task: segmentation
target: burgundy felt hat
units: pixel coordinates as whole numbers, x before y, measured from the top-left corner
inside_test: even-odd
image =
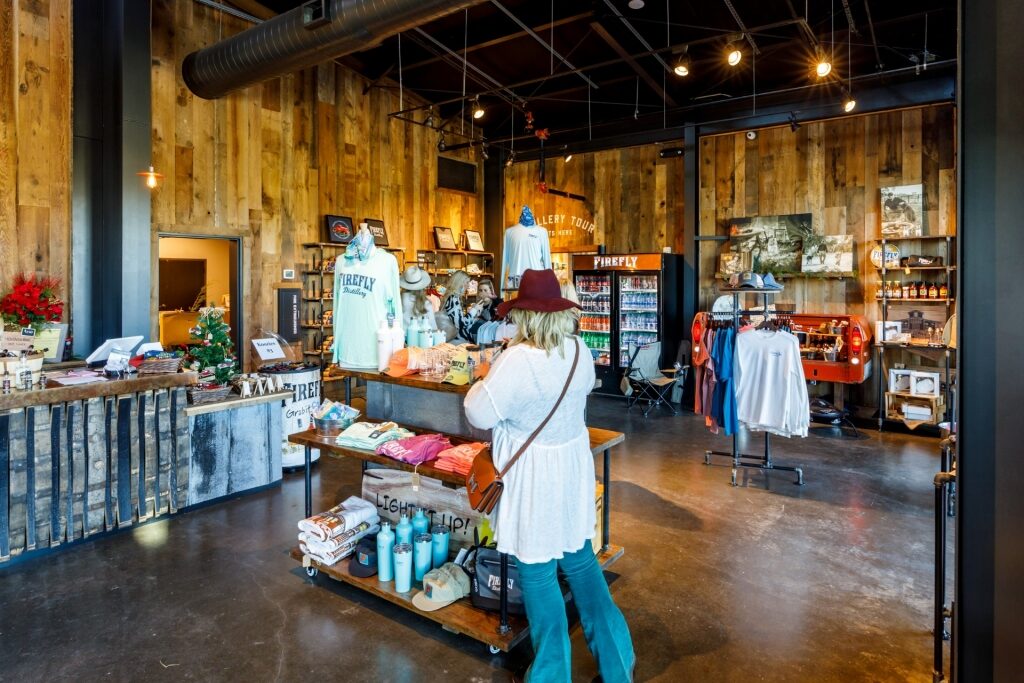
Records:
[[[574,307],[581,308],[578,304],[561,296],[561,289],[556,275],[552,269],[538,270],[528,269],[522,275],[517,297],[503,302],[497,307],[497,312],[500,317],[504,317],[513,308],[542,312],[554,312],[563,311]]]

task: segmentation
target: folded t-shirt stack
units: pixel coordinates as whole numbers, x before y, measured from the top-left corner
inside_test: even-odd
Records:
[[[399,427],[393,423],[381,423],[357,422],[348,427],[336,437],[336,442],[339,446],[367,450],[374,450],[380,445],[387,442],[414,436],[413,432]]]
[[[379,518],[375,505],[356,496],[351,496],[341,503],[327,511],[298,522],[300,548],[303,553],[312,557],[322,564],[332,565],[353,552],[360,539],[364,536],[376,533],[379,529]]]
[[[435,460],[440,452],[451,447],[449,439],[439,434],[424,434],[385,443],[377,447],[376,453],[413,465],[418,465]]]
[[[471,468],[473,460],[478,453],[488,446],[488,443],[473,442],[463,444],[441,451],[433,465],[437,469],[463,475],[467,475]]]

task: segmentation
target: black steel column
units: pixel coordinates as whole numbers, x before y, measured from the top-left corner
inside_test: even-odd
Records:
[[[960,405],[956,580],[953,672],[956,681],[1017,680],[1024,665],[1024,539],[1019,530],[1024,514],[1024,462],[1021,449],[1020,405],[1024,394],[1024,318],[1020,314],[1020,254],[1024,252],[1024,232],[1019,224],[1024,213],[1024,195],[1019,191],[1024,172],[1024,92],[1020,85],[1020,65],[1024,60],[1024,42],[1019,39],[1024,20],[1024,5],[1016,0],[962,0],[961,5],[961,53],[958,105],[960,288],[958,315],[960,323],[959,349]]]
[[[150,3],[133,0],[112,0],[102,3],[74,3],[73,8],[74,35],[73,48],[73,126],[74,130],[72,208],[74,224],[72,243],[73,262],[71,319],[76,353],[85,355],[106,338],[137,334],[149,336],[151,325],[150,297],[151,245],[150,193],[136,173],[149,168],[151,157],[151,108]]]

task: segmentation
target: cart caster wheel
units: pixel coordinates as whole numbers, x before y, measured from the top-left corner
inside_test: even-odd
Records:
[[[733,468],[731,476],[731,485],[736,487],[737,483],[737,470]]]
[[[319,572],[318,568],[314,567],[315,566],[305,567],[305,571],[308,577],[313,578],[317,576]]]
[[[489,645],[488,647],[488,651],[493,655],[497,655],[501,653],[501,649],[493,645]]]

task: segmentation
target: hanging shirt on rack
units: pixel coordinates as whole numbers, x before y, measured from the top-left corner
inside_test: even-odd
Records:
[[[535,224],[535,220],[529,207],[524,206],[518,223],[505,230],[502,257],[501,292],[503,296],[506,289],[518,289],[520,278],[527,269],[543,270],[552,268],[548,230]]]
[[[397,261],[393,255],[370,244],[371,248],[339,256],[336,262],[333,295],[333,322],[334,328],[333,361],[345,367],[360,368],[378,367],[377,330],[388,314],[388,300],[392,303],[396,317],[395,326],[402,327],[401,297]]]
[[[717,331],[712,352],[715,360],[715,384],[712,399],[712,418],[724,431],[725,435],[731,435],[738,430],[735,387],[733,383],[734,349],[736,334],[734,328],[728,327]]]
[[[756,329],[738,335],[735,342],[735,369],[734,376],[737,419],[752,430],[765,431],[787,437],[807,436],[809,423],[809,401],[799,349],[799,342],[793,334],[779,330]]]
[[[704,312],[699,312],[695,316],[691,326],[691,336],[692,350],[691,363],[694,369],[694,410],[695,414],[702,414],[701,403],[701,389],[705,371],[705,364],[709,356],[703,344],[704,332],[708,325],[708,314]]]

